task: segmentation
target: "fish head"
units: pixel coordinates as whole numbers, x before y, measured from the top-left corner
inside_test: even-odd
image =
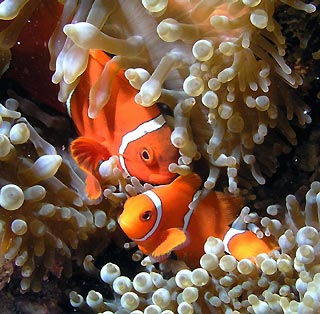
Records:
[[[140,244],[147,240],[147,239],[157,231],[157,210],[152,201],[145,194],[141,194],[136,196],[131,197],[125,202],[123,211],[119,217],[118,220],[119,225],[127,236],[134,241]]]
[[[166,187],[161,187],[147,191],[142,194],[130,198],[125,202],[124,209],[118,220],[120,226],[127,236],[137,243],[140,250],[145,254],[147,254],[159,262],[167,258],[173,250],[180,248],[187,244],[187,234],[179,227],[171,226],[170,217],[164,215],[162,207],[162,198],[156,193],[153,191],[167,190],[168,186]]]
[[[177,174],[170,172],[168,168],[171,163],[177,163],[179,155],[178,149],[174,147],[170,140],[171,130],[167,124],[165,124],[160,128],[152,132],[148,133],[136,140],[130,143],[120,158],[120,164],[122,159],[121,167],[131,175],[133,174],[141,181],[153,184],[167,184],[171,182],[176,178]]]

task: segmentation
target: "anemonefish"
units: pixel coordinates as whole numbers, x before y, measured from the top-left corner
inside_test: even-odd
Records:
[[[81,169],[87,173],[86,190],[89,197],[94,199],[99,197],[102,191],[99,181],[98,165],[113,155],[118,156],[119,160],[118,166],[132,176],[136,177],[141,181],[153,184],[167,184],[175,178],[176,174],[169,172],[168,167],[170,163],[177,162],[178,158],[178,151],[172,144],[170,139],[171,130],[157,106],[145,108],[135,103],[134,99],[137,92],[127,81],[122,70],[113,81],[111,96],[108,102],[95,119],[88,118],[89,96],[90,90],[100,76],[106,63],[111,58],[103,52],[98,50],[90,50],[87,69],[81,77],[78,85],[70,98],[70,105],[69,112],[80,136],[70,144],[71,154]]]
[[[191,267],[198,267],[200,258],[204,253],[204,245],[208,237],[212,236],[222,239],[227,253],[231,253],[238,260],[245,258],[253,258],[261,253],[269,253],[277,247],[274,239],[270,237],[259,238],[252,232],[248,230],[237,230],[228,226],[235,220],[243,203],[242,198],[220,192],[211,191],[200,202],[195,209],[190,209],[189,205],[202,183],[201,179],[197,174],[193,173],[186,176],[180,176],[168,185],[154,188],[136,196],[128,198],[124,205],[124,209],[118,219],[118,223],[127,236],[133,240],[144,254],[149,255],[157,261],[161,261],[167,258],[173,250],[179,259],[183,260]]]
[[[170,182],[177,176],[168,171],[168,165],[178,160],[178,151],[170,142],[171,131],[164,118],[156,106],[145,108],[135,103],[134,98],[138,91],[133,88],[125,78],[122,71],[113,81],[111,97],[106,105],[97,118],[91,120],[88,116],[89,93],[91,88],[102,73],[105,63],[111,59],[103,51],[90,51],[87,70],[81,76],[79,84],[72,94],[68,104],[69,112],[81,138],[71,143],[71,152],[78,165],[87,173],[86,190],[89,198],[96,199],[102,193],[97,168],[100,162],[107,159],[112,155],[117,155],[119,159],[119,167],[142,181],[154,184],[165,184]],[[9,69],[5,72],[4,81],[9,80],[21,85],[29,99],[53,108],[58,111],[67,114],[66,106],[58,101],[58,95],[59,87],[51,82],[52,73],[49,69],[50,57],[48,47],[48,41],[56,26],[64,6],[57,1],[43,0],[26,21],[18,38],[17,43],[11,50],[12,58]],[[7,21],[0,21],[0,30],[3,30],[11,24]]]

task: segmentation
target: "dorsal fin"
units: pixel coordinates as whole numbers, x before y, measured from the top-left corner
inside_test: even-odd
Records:
[[[224,225],[230,225],[238,216],[244,204],[244,201],[242,197],[234,195],[229,193],[225,193],[217,191],[212,191],[209,195],[203,202],[208,202],[209,206],[213,206],[217,216],[219,215],[220,223]]]
[[[112,59],[111,58],[110,56],[109,56],[104,52],[100,50],[94,49],[90,49],[89,52],[90,56],[98,62],[104,67],[105,63]]]
[[[173,181],[170,185],[173,187],[177,187],[177,189],[180,185],[180,188],[184,186],[190,187],[191,188],[196,191],[197,190],[199,189],[202,184],[202,180],[200,176],[198,174],[194,173],[191,173],[185,176],[180,176]]]

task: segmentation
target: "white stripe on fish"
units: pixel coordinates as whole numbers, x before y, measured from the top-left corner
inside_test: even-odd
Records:
[[[119,161],[122,168],[124,170],[130,175],[130,174],[127,169],[123,155],[128,145],[132,142],[144,136],[145,135],[157,130],[161,128],[166,122],[163,116],[160,113],[160,115],[153,119],[148,121],[141,124],[135,129],[125,134],[122,138],[121,145],[120,143],[119,150]]]

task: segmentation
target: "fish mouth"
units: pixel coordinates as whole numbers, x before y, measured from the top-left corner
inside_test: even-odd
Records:
[[[122,229],[123,222],[122,224],[121,220],[121,215],[119,215],[117,219],[117,222]]]
[[[131,238],[130,236],[130,232],[127,231],[129,231],[128,224],[127,224],[124,222],[122,217],[121,216],[120,214],[117,219],[118,224],[123,232],[130,238]]]
[[[140,242],[139,239],[140,238],[136,238],[137,236],[136,232],[132,228],[132,227],[134,224],[132,222],[125,219],[124,221],[122,215],[120,215],[117,219],[117,221],[121,229],[125,234],[128,238],[135,242]]]

